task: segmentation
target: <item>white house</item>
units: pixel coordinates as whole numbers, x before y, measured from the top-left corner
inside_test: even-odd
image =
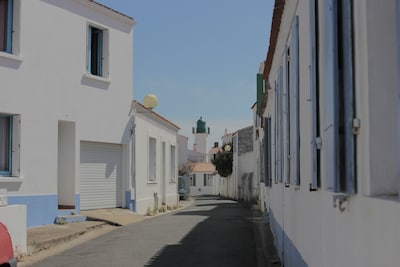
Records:
[[[216,173],[215,166],[210,162],[194,162],[192,171],[189,173],[190,185],[190,196],[208,195],[217,194],[214,190],[215,178]]]
[[[178,143],[178,132],[180,128],[170,121],[136,101],[133,104],[134,112],[133,112],[135,127],[135,140],[134,149],[135,153],[134,158],[135,164],[132,185],[132,193],[130,196],[135,211],[140,214],[144,214],[148,211],[158,210],[163,205],[174,207],[178,201],[177,187],[178,175],[178,151],[177,147]]]
[[[0,115],[0,198],[7,200],[8,206],[0,207],[0,219],[10,228],[13,239],[19,234],[26,233],[25,229],[16,225],[23,224],[29,227],[53,223],[56,217],[65,212],[76,212],[85,209],[119,207],[125,206],[125,193],[128,189],[130,127],[130,111],[132,95],[132,64],[134,19],[90,0],[54,0],[40,1],[0,0],[0,78],[1,82]],[[24,241],[13,243],[27,249],[21,242],[26,242],[26,235]]]
[[[398,266],[400,261],[400,199],[400,108],[399,97],[400,91],[400,1],[351,0],[276,0],[271,31],[271,38],[264,70],[265,90],[260,114],[264,117],[265,172],[266,193],[265,201],[278,252],[285,267],[390,266]]]

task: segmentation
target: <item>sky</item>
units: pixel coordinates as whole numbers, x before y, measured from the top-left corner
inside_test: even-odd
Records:
[[[158,105],[154,111],[181,127],[179,134],[189,137],[189,148],[193,145],[192,127],[196,126],[197,121],[201,116],[211,130],[207,145],[211,147],[217,140],[221,144],[221,138],[226,130],[230,133],[252,125],[252,106],[256,100],[256,77],[260,62],[264,61],[267,53],[274,0],[203,0],[199,1],[189,0],[95,0],[135,19],[133,58],[133,98],[141,102],[146,94],[155,94],[158,99]]]

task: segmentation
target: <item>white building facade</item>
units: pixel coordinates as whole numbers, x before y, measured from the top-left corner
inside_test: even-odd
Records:
[[[399,199],[400,185],[400,114],[399,110],[400,35],[400,2],[395,0],[382,1],[312,0],[307,1],[285,0],[276,0],[271,33],[271,40],[264,72],[266,91],[264,95],[264,106],[261,112],[264,118],[265,173],[266,193],[265,199],[266,207],[279,255],[284,266],[334,267],[339,266],[397,266],[400,261],[400,203]]]
[[[78,213],[82,209],[121,207],[125,205],[125,194],[129,174],[130,112],[132,95],[133,31],[135,20],[89,0],[41,1],[1,0],[1,23],[5,30],[0,31],[0,78],[1,82],[0,115],[0,152],[0,188],[6,192],[9,207],[0,207],[4,210],[18,204],[26,207],[27,227],[53,223],[56,217],[65,211]],[[21,218],[5,218],[0,210],[0,220],[12,222]]]
[[[178,132],[180,128],[176,125],[153,111],[146,108],[138,102],[133,102],[134,111],[135,133],[134,158],[135,158],[133,178],[130,197],[133,210],[140,214],[144,214],[149,211],[157,211],[162,205],[174,207],[178,204],[177,184],[178,182]]]

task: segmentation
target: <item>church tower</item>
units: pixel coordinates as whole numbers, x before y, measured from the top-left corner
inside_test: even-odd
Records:
[[[192,131],[194,135],[194,150],[197,150],[197,152],[205,153],[206,155],[207,151],[207,140],[209,133],[210,135],[210,130],[209,126],[207,129],[206,124],[206,122],[204,122],[201,116],[200,118],[197,122],[197,126],[195,129],[193,126]]]

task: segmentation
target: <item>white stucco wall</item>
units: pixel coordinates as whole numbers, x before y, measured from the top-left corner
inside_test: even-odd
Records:
[[[284,50],[288,41],[290,28],[295,14],[299,16],[300,72],[300,185],[296,186],[279,183],[266,188],[265,201],[279,254],[285,266],[335,267],[340,266],[397,266],[400,259],[398,251],[400,244],[400,204],[398,198],[398,186],[399,178],[397,145],[398,141],[397,87],[396,80],[399,69],[393,54],[399,49],[395,39],[395,0],[378,2],[371,0],[354,2],[355,98],[356,115],[361,121],[360,133],[356,138],[357,145],[356,156],[357,193],[350,196],[343,204],[344,212],[334,205],[334,197],[340,194],[327,191],[326,170],[326,159],[321,157],[321,187],[316,191],[310,192],[309,187],[312,174],[311,145],[311,122],[310,79],[309,71],[310,57],[309,1],[294,1],[286,1],[276,50],[269,79],[271,85],[278,76],[278,68],[283,62]],[[271,116],[274,120],[274,90],[271,90],[264,116]],[[324,108],[326,104],[324,98],[324,86],[320,86],[321,94],[321,125],[324,125]],[[324,69],[324,54],[320,53],[320,84],[325,84]],[[321,19],[320,48],[324,52],[324,26]],[[321,14],[323,14],[323,1],[319,1]],[[275,164],[274,152],[271,164]],[[273,167],[273,180],[275,175]]]
[[[135,173],[136,180],[134,188],[136,193],[136,212],[140,214],[145,214],[147,210],[153,211],[156,206],[161,207],[162,203],[172,207],[177,205],[178,197],[177,192],[178,170],[178,158],[177,135],[178,129],[152,115],[151,111],[141,108],[137,110],[135,118],[136,128],[135,130],[136,134],[136,149],[136,161],[134,166],[136,174]],[[149,141],[149,137],[156,138],[156,181],[149,181]],[[175,177],[171,177],[170,155],[170,150],[171,146],[175,146]],[[165,168],[164,173],[162,163],[163,159],[162,152],[162,146],[165,142]],[[155,198],[155,193],[158,197]]]
[[[21,118],[20,135],[21,144],[20,153],[20,175],[16,177],[0,177],[0,187],[7,187],[10,204],[28,203],[28,226],[51,223],[57,215],[58,161],[58,141],[62,136],[58,134],[58,123],[62,121],[74,123],[76,128],[72,134],[75,141],[74,164],[77,168],[67,176],[75,180],[75,194],[79,196],[79,145],[81,140],[121,144],[127,147],[129,143],[129,114],[132,97],[133,27],[135,21],[89,1],[74,0],[58,1],[54,0],[44,1],[30,1],[14,0],[14,22],[13,55],[0,52],[0,78],[2,82],[0,104],[0,114],[19,114]],[[108,59],[108,71],[102,79],[86,75],[87,41],[88,24],[104,29],[108,34],[108,47],[105,52]],[[124,169],[124,180],[128,179],[128,170]],[[123,156],[128,157],[128,151]]]

